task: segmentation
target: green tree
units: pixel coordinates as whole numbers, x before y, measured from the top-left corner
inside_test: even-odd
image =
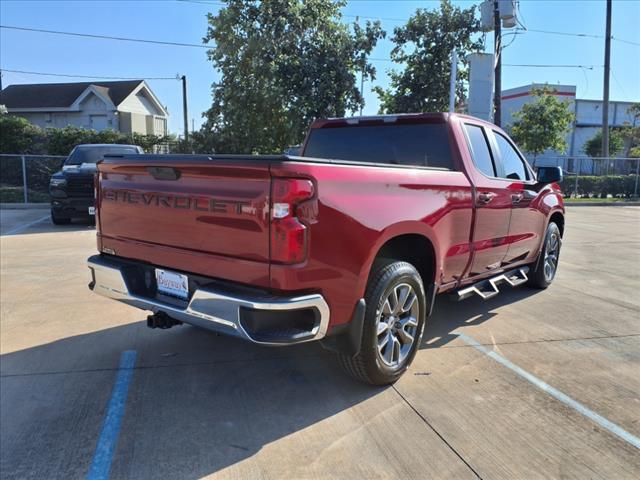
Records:
[[[570,111],[570,102],[559,100],[554,89],[546,86],[540,89],[534,89],[532,93],[536,100],[530,103],[523,105],[522,109],[513,115],[516,120],[509,128],[512,137],[517,144],[526,152],[533,154],[535,163],[535,158],[546,150],[551,149],[564,153],[567,148],[566,137],[576,116]]]
[[[449,104],[450,73],[452,50],[456,50],[459,61],[456,89],[456,104],[464,103],[466,97],[465,82],[468,78],[468,62],[466,58],[469,53],[481,51],[482,41],[472,39],[480,30],[479,22],[475,17],[475,7],[464,9],[453,6],[450,0],[442,0],[439,10],[418,9],[405,26],[395,27],[392,41],[396,44],[391,53],[391,60],[404,66],[402,72],[390,71],[390,88],[386,90],[380,87],[374,88],[380,100],[380,113],[407,113],[414,112],[447,111]]]
[[[583,151],[589,156],[593,158],[602,156],[602,129],[600,129],[584,144]],[[624,146],[624,137],[619,129],[609,128],[609,155],[614,156],[623,150]]]
[[[627,109],[627,113],[632,117],[632,122],[621,129],[621,133],[624,139],[625,146],[624,149],[624,157],[630,157],[635,158],[640,157],[640,102],[638,103],[634,103]]]
[[[106,129],[98,132],[94,132],[91,138],[91,143],[103,143],[107,144],[120,143],[130,143],[128,136],[118,131],[111,129]]]
[[[24,118],[6,114],[0,115],[0,153],[9,154],[36,154],[43,153],[44,145],[44,131]]]
[[[79,127],[69,125],[63,128],[48,128],[46,131],[47,136],[48,154],[53,155],[68,155],[75,146],[81,144],[93,143],[93,139],[96,132],[92,130],[86,129]]]
[[[589,156],[593,158],[592,163],[592,173],[596,174],[596,170],[601,169],[604,161],[603,159],[596,159],[596,157],[602,157],[602,129],[600,129],[583,145],[583,151]],[[609,155],[614,156],[623,150],[625,141],[620,128],[609,128]],[[607,172],[609,168],[607,165]]]
[[[152,134],[146,134],[134,133],[130,136],[125,136],[123,140],[115,143],[128,143],[136,145],[142,147],[145,152],[150,153],[154,153],[155,147],[168,141],[169,136],[167,138],[160,136]]]
[[[347,3],[343,0],[273,0],[260,2],[253,0],[227,0],[227,5],[216,14],[208,14],[209,28],[203,41],[210,41],[215,45],[207,54],[222,77],[220,83],[213,85],[213,105],[205,114],[207,120],[203,128],[203,135],[211,137],[212,141],[200,142],[205,145],[212,145],[216,151],[226,153],[278,153],[288,146],[301,142],[310,123],[318,117],[343,116],[348,111],[356,111],[363,103],[363,97],[357,86],[357,73],[363,72],[367,78],[375,79],[375,69],[366,59],[377,42],[384,34],[378,22],[367,22],[365,27],[345,25],[341,20],[340,9]]]

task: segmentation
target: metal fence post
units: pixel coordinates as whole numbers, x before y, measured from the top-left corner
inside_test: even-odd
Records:
[[[24,204],[28,203],[28,199],[27,180],[26,163],[25,156],[21,155],[22,170],[23,182],[23,186]]]
[[[640,172],[640,158],[636,160],[636,174],[634,192],[634,198],[637,198],[638,196],[638,179]]]
[[[575,176],[574,195],[576,199],[578,196],[578,178],[580,171],[581,161],[578,157],[577,162],[577,168],[575,169],[576,177]]]

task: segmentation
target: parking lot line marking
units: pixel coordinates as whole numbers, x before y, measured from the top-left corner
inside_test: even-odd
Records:
[[[113,388],[102,428],[87,478],[89,480],[108,479],[112,461],[119,434],[121,423],[125,408],[130,383],[132,379],[137,355],[137,351],[129,350],[122,353],[115,383]]]
[[[472,337],[462,333],[458,333],[458,337],[468,344],[517,374],[537,387],[596,423],[636,448],[640,449],[640,439],[617,425],[591,410],[577,401],[566,395],[530,373],[510,361],[494,351],[484,346]]]
[[[17,226],[3,234],[4,235],[13,235],[21,232],[51,217],[49,216],[51,215],[46,215],[36,220],[26,224]]]

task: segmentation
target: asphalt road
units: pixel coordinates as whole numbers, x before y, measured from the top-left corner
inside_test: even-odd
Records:
[[[0,408],[0,475],[3,479],[82,478],[93,468],[110,468],[111,478],[162,479],[231,478],[486,478],[640,478],[640,448],[635,446],[640,430],[640,207],[573,207],[568,209],[566,232],[558,276],[549,290],[512,289],[487,302],[475,298],[459,304],[440,298],[413,366],[394,387],[372,388],[355,383],[342,374],[331,354],[312,344],[276,349],[255,346],[186,326],[160,331],[145,328],[145,313],[91,294],[86,287],[90,275],[83,262],[95,249],[95,233],[89,225],[51,226],[45,210],[1,211]],[[134,369],[118,369],[123,352],[136,352]]]

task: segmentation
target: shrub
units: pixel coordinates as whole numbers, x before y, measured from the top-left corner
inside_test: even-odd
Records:
[[[634,194],[636,175],[630,175],[600,176],[579,176],[577,192],[575,190],[575,176],[570,176],[565,178],[561,185],[564,194],[568,196],[578,195],[583,196],[596,196],[605,197],[609,195],[616,197],[630,197]]]
[[[23,118],[9,115],[0,115],[0,153],[29,154],[37,154],[42,153],[46,150],[45,143],[45,132],[38,127],[32,124]]]

